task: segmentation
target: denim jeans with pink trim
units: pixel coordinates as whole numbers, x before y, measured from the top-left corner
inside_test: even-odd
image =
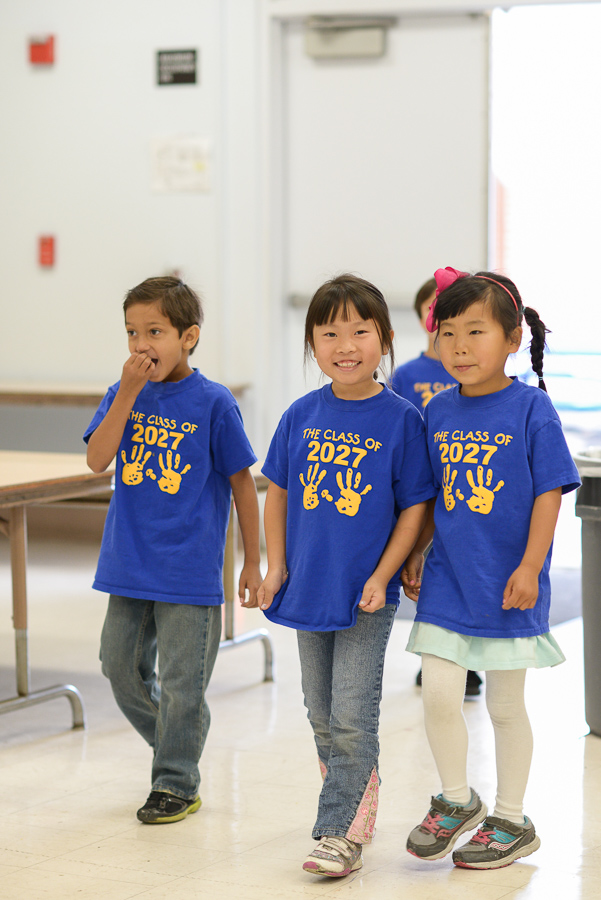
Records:
[[[326,835],[344,837],[359,843],[370,843],[374,835],[380,781],[378,770],[379,745],[378,730],[385,653],[396,611],[395,604],[388,605],[372,614],[359,611],[356,625],[344,630],[325,632],[297,631],[305,704],[313,730],[321,770],[324,777],[313,835],[316,840]]]

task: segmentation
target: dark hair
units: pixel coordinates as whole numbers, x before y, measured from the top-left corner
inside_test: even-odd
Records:
[[[200,298],[196,292],[178,278],[173,276],[149,278],[127,292],[123,305],[124,315],[133,304],[148,304],[157,303],[162,314],[168,318],[171,323],[178,331],[180,337],[186,329],[194,325],[202,326],[204,315]],[[190,354],[194,351],[195,347],[191,347]]]
[[[429,299],[435,292],[436,288],[436,283],[435,278],[433,278],[427,280],[420,288],[415,296],[414,305],[414,309],[419,319],[421,319],[422,311],[422,307],[425,301]]]
[[[539,378],[539,387],[546,391],[546,387],[543,378],[543,358],[548,330],[540,318],[537,311],[529,307],[524,307],[517,287],[510,279],[503,275],[482,270],[474,275],[459,278],[439,294],[435,308],[436,323],[459,316],[477,301],[487,303],[493,317],[501,326],[506,337],[510,338],[516,327],[522,324],[522,315],[531,331],[530,353],[532,368]],[[515,299],[514,305],[509,294]]]
[[[345,322],[350,320],[350,307],[355,308],[360,318],[366,321],[373,320],[377,329],[383,351],[387,351],[389,355],[391,372],[394,371],[394,353],[392,328],[389,311],[385,300],[379,289],[369,282],[357,276],[345,273],[326,282],[316,291],[311,301],[306,315],[304,356],[305,364],[310,357],[313,346],[313,332],[315,327],[332,322],[340,314]]]

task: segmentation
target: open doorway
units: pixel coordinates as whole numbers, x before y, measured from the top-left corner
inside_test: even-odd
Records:
[[[601,3],[524,7],[495,11],[492,20],[491,121],[491,266],[512,276],[521,291],[525,304],[536,308],[553,333],[549,336],[548,388],[567,428],[579,432],[582,447],[595,440],[601,445],[601,286],[595,276],[601,238],[599,211],[601,200],[601,126],[597,110],[601,70],[598,36],[601,31]],[[527,358],[517,364],[529,368]]]
[[[491,19],[491,237],[489,251],[491,267],[511,275],[520,289],[525,305],[535,307],[550,329],[549,353],[545,355],[545,377],[550,396],[560,415],[573,453],[601,443],[601,286],[595,277],[601,236],[599,209],[601,198],[601,127],[597,110],[601,68],[597,37],[601,31],[601,2],[497,9]],[[556,536],[554,565],[578,567],[580,560],[580,522],[574,517],[574,496],[565,499]],[[516,359],[516,374],[525,377],[530,365],[526,349]]]

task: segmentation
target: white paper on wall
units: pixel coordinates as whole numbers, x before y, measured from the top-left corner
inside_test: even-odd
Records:
[[[152,170],[151,187],[153,192],[165,193],[186,192],[204,192],[210,190],[210,140],[196,136],[173,136],[153,139],[151,147],[152,155]]]

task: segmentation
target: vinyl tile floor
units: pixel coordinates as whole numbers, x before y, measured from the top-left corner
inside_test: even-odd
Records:
[[[535,755],[525,806],[542,838],[541,850],[524,861],[491,872],[455,869],[449,858],[426,864],[405,852],[406,835],[424,815],[439,785],[423,729],[420,691],[414,684],[420,661],[403,650],[411,622],[396,620],[387,656],[381,716],[381,797],[376,840],[364,850],[364,867],[345,879],[316,878],[301,871],[302,860],[312,847],[311,832],[321,780],[303,704],[294,632],[270,624],[277,666],[274,683],[263,682],[263,647],[258,641],[220,653],[209,691],[212,723],[201,765],[202,809],[182,822],[155,827],[138,824],[134,813],[149,793],[150,751],[119,712],[99,668],[97,646],[107,598],[90,589],[97,549],[84,542],[32,542],[29,567],[30,649],[33,688],[68,681],[80,688],[87,706],[88,730],[71,730],[70,706],[64,698],[0,716],[0,770],[2,774],[0,833],[0,897],[4,900],[125,900],[130,897],[145,900],[260,900],[317,897],[428,900],[555,900],[601,900],[601,738],[587,735],[583,703],[582,621],[576,618],[557,627],[554,632],[569,661],[554,669],[528,673],[528,703],[535,735]],[[490,805],[494,802],[495,774],[492,731],[482,696],[464,704],[470,731],[470,780]],[[4,541],[0,563],[0,687],[2,697],[14,695],[14,654],[10,615],[10,577]],[[259,611],[239,611],[237,631],[266,625]]]

